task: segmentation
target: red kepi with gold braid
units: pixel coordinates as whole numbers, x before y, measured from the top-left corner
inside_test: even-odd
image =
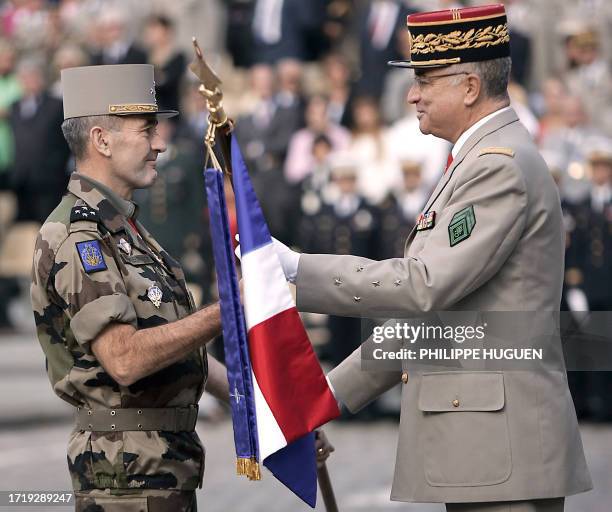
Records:
[[[426,68],[447,66],[452,64],[481,61],[510,56],[509,35],[505,10],[502,4],[444,10],[408,15],[407,22],[410,38],[410,60],[388,62],[391,66],[414,68]]]

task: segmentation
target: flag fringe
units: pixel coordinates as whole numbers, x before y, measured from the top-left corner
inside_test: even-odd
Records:
[[[260,469],[258,462],[253,458],[238,458],[236,464],[237,474],[247,476],[251,480],[261,480],[261,476]]]

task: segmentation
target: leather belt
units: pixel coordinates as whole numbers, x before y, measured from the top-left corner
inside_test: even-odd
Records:
[[[162,431],[173,432],[194,431],[198,414],[198,405],[192,405],[187,407],[167,408],[128,408],[106,409],[90,409],[81,407],[77,407],[76,418],[77,429],[83,431],[109,432],[116,431]]]

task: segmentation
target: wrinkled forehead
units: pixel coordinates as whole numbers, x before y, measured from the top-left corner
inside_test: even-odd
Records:
[[[155,115],[118,115],[116,117],[121,119],[123,128],[124,127],[135,129],[146,129],[157,126],[158,121]]]

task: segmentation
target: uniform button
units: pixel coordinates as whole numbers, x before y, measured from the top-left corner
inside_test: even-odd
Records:
[[[408,374],[407,372],[403,372],[401,378],[401,380],[403,384],[407,384],[408,380]]]
[[[115,416],[116,415],[116,411],[115,410],[111,410],[110,413],[111,416]]]
[[[111,430],[115,430],[116,426],[115,424],[111,424],[111,426],[110,424]]]
[[[453,407],[459,407],[460,403],[458,399],[454,399],[452,402]]]

